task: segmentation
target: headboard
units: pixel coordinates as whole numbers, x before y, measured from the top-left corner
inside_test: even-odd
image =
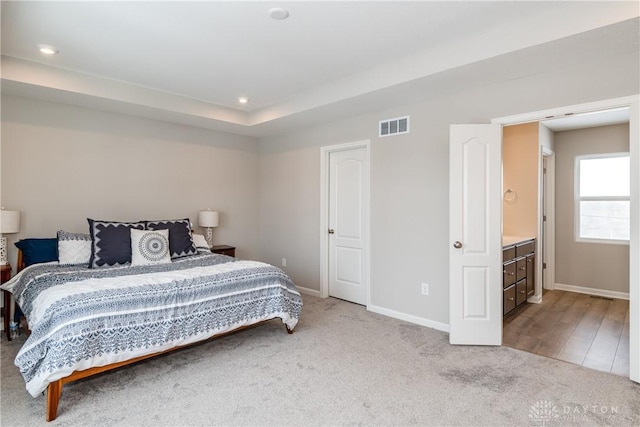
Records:
[[[22,250],[19,249],[18,248],[16,273],[20,272],[21,270],[25,268],[25,264],[23,256]]]

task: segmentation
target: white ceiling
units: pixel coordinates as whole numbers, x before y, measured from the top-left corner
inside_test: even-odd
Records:
[[[479,1],[424,2],[338,1],[314,2],[110,2],[2,1],[2,80],[4,92],[117,111],[237,133],[260,136],[329,117],[338,110],[351,114],[371,107],[373,97],[382,104],[389,99],[379,92],[432,76],[492,58],[523,62],[520,53],[534,46],[552,46],[552,42],[593,31],[601,31],[594,46],[593,37],[575,41],[571,52],[551,58],[556,62],[585,59],[579,47],[617,52],[638,49],[638,24],[627,25],[624,31],[602,31],[603,27],[639,17],[639,4],[634,1],[483,2]],[[273,7],[285,7],[290,13],[289,19],[281,21],[270,19],[267,12]],[[44,43],[58,47],[60,54],[50,57],[42,56],[34,46]],[[239,96],[249,96],[250,102],[243,106],[236,101]],[[452,88],[462,83],[450,78]],[[512,69],[515,74],[531,71]]]
[[[543,124],[554,132],[586,128],[609,125],[628,123],[630,118],[630,111],[627,106],[622,108],[618,108],[600,111],[594,111],[545,120],[544,119]]]

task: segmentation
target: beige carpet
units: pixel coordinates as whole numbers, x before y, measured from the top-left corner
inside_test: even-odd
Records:
[[[360,306],[333,299],[322,299],[305,296],[302,318],[293,335],[287,335],[282,323],[275,321],[178,352],[65,386],[57,418],[50,426],[271,425],[303,426],[328,425],[617,425],[640,425],[640,386],[625,378],[503,347],[456,347],[448,345],[448,334],[367,312]],[[24,339],[9,342],[1,340],[1,386],[0,423],[3,427],[44,425],[44,396],[33,398],[28,395],[13,359]]]

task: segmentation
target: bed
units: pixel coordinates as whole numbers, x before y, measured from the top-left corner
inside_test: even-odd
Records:
[[[262,322],[279,318],[291,334],[298,321],[302,306],[301,296],[288,276],[278,268],[261,262],[242,260],[201,250],[187,256],[177,257],[169,262],[134,265],[127,263],[88,269],[85,263],[68,265],[57,261],[32,264],[25,268],[18,267],[19,273],[1,287],[11,292],[28,321],[30,335],[16,356],[15,363],[25,380],[27,391],[34,397],[47,390],[46,421],[55,420],[63,384],[129,364]]]

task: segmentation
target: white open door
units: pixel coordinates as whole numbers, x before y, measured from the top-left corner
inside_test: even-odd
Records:
[[[502,157],[501,152],[502,126],[493,124],[488,125],[451,125],[450,130],[450,250],[449,260],[450,268],[450,344],[502,345],[502,253],[501,249],[502,197],[501,193],[502,183]]]

